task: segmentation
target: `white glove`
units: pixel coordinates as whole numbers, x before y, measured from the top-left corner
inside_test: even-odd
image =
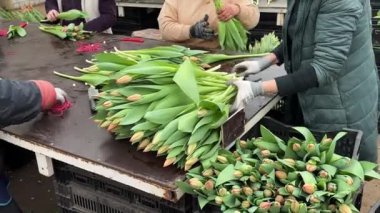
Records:
[[[59,88],[55,88],[56,96],[56,101],[62,104],[66,102],[65,101],[69,98],[68,97],[67,93],[63,90]]]
[[[234,66],[232,72],[237,73],[241,76],[245,76],[246,75],[258,73],[262,71],[261,67],[258,61],[244,61]]]
[[[272,64],[271,60],[265,57],[263,57],[258,60],[250,61],[245,61],[238,64],[234,66],[232,71],[239,74],[241,76],[247,76],[251,74],[255,74],[260,72],[266,69],[272,65]]]
[[[258,96],[264,95],[264,90],[261,82],[254,82],[242,80],[238,80],[231,82],[238,88],[238,92],[234,102],[231,108],[232,111],[238,110],[242,108],[244,108],[248,101]]]

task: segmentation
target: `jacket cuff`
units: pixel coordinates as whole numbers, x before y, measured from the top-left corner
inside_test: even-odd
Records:
[[[37,86],[40,92],[41,96],[41,105],[42,111],[49,109],[56,103],[56,96],[55,87],[49,82],[41,80],[36,80],[34,81],[33,81]]]
[[[283,64],[284,62],[284,47],[282,41],[281,44],[276,47],[272,52],[274,54],[275,54],[278,61],[277,65],[279,65],[279,66]]]
[[[181,34],[181,38],[184,38],[184,40],[187,40],[191,38],[191,32],[190,34],[191,25],[184,25],[184,27],[183,25],[180,33]]]

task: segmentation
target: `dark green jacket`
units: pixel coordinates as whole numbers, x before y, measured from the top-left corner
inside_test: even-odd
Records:
[[[290,60],[288,54],[284,54],[285,69],[291,74],[311,65],[315,69],[319,86],[297,94],[303,113],[305,124],[311,128],[324,131],[336,131],[345,128],[360,129],[364,132],[361,149],[361,159],[376,161],[377,157],[377,143],[378,93],[378,78],[372,45],[371,32],[371,16],[369,0],[288,0],[288,11],[283,29],[284,53],[291,53]],[[295,12],[293,8],[295,1],[300,1],[295,29],[296,33],[289,47],[287,40],[287,33],[290,15]]]

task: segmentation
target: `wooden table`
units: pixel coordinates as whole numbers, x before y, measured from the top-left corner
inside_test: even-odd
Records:
[[[172,167],[162,168],[164,157],[157,158],[154,153],[146,153],[135,151],[136,147],[132,146],[128,141],[115,141],[107,131],[98,127],[92,120],[86,86],[80,83],[58,77],[53,74],[55,70],[70,74],[79,75],[73,70],[74,66],[87,66],[85,60],[90,59],[92,55],[80,55],[76,53],[76,43],[69,41],[62,41],[53,36],[40,32],[36,25],[30,25],[25,29],[29,32],[27,38],[17,38],[11,41],[0,37],[0,77],[7,79],[27,80],[34,79],[41,79],[50,81],[56,86],[66,90],[74,104],[63,118],[45,115],[41,115],[33,121],[20,125],[8,127],[0,131],[0,139],[35,152],[40,173],[47,176],[53,175],[52,159],[58,160],[84,170],[92,172],[110,179],[165,199],[175,201],[182,196],[182,192],[175,186],[175,182],[184,178],[184,172]],[[143,44],[127,43],[120,42],[121,36],[105,35],[95,35],[90,42],[99,42],[103,44],[104,49],[112,50],[114,46],[120,49],[136,49],[168,44],[152,40],[146,40]],[[248,117],[246,131],[250,128],[259,120],[279,101],[279,97],[259,97],[250,105],[246,115]],[[263,73],[260,78],[271,78],[275,76],[284,74],[283,69],[273,67],[273,70]],[[0,28],[8,27],[9,23],[0,21]]]

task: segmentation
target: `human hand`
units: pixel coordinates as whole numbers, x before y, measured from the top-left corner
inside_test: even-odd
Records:
[[[71,105],[69,101],[68,100],[68,96],[66,92],[59,88],[55,88],[50,82],[42,80],[36,80],[32,82],[34,82],[38,88],[40,92],[41,98],[41,110],[44,111],[51,111],[52,109],[56,110],[55,108],[59,107],[59,110],[64,111],[70,107]]]
[[[250,74],[253,74],[261,72],[262,70],[258,61],[244,61],[242,62],[237,64],[233,67],[232,72],[236,73],[240,76],[246,76]]]
[[[190,35],[192,38],[196,38],[208,40],[212,39],[214,36],[214,31],[209,27],[208,18],[209,18],[207,14],[206,14],[204,18],[193,25],[190,29]]]
[[[59,88],[55,88],[56,98],[56,104],[61,104],[65,103],[68,99],[68,97],[67,93],[63,90]]]
[[[244,77],[252,74],[256,74],[266,69],[272,65],[272,60],[271,58],[263,57],[261,59],[255,60],[249,61],[251,60],[244,61],[238,64],[233,67],[232,72],[236,73],[240,76],[244,76]]]
[[[56,17],[60,14],[59,13],[58,11],[53,9],[54,10],[50,10],[47,14],[47,19],[51,22],[53,22],[57,21],[58,18]]]
[[[245,107],[248,101],[258,96],[264,95],[264,90],[261,82],[254,82],[243,80],[236,80],[230,83],[234,84],[238,89],[238,91],[234,102],[230,109],[233,111],[238,110]]]
[[[225,3],[223,9],[222,8],[219,12],[218,10],[218,18],[220,21],[224,21],[224,22],[228,21],[236,16],[240,13],[240,8],[237,4],[229,3]]]

